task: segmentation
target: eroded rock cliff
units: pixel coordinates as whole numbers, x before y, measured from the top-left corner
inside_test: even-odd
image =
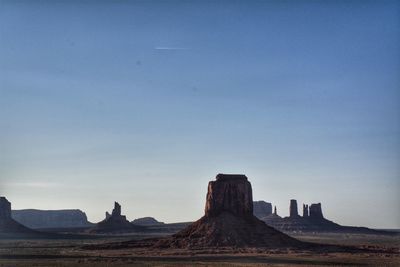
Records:
[[[73,228],[88,227],[92,225],[92,224],[88,222],[86,214],[80,210],[76,209],[66,210],[45,210],[27,209],[22,210],[12,210],[12,218],[24,225],[30,228],[36,229],[51,228]]]
[[[200,219],[183,230],[168,238],[164,238],[157,241],[153,246],[158,247],[196,248],[219,247],[266,247],[270,248],[281,247],[301,247],[303,243],[282,233],[267,225],[253,215],[253,205],[251,184],[245,175],[234,175],[218,174],[215,181],[209,182],[205,208],[205,215]]]

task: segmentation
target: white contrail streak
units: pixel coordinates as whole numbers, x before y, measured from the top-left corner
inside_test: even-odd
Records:
[[[158,46],[160,47],[156,47],[153,49],[158,50],[187,50],[190,48],[182,47],[172,47]]]

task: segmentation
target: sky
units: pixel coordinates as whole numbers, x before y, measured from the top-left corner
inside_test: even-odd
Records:
[[[103,220],[105,211],[112,210],[114,201],[119,201],[128,220],[150,215],[163,222],[194,221],[203,215],[207,183],[219,173],[245,173],[252,184],[254,199],[272,202],[283,217],[288,215],[290,199],[298,199],[298,205],[321,202],[325,217],[340,224],[385,228],[400,228],[400,3],[395,1],[14,1],[0,0],[0,195],[7,197],[15,209],[57,209],[78,208],[85,211],[91,222]]]

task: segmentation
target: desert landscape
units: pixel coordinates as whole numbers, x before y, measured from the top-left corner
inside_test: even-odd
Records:
[[[0,267],[11,267],[240,266],[378,266],[400,267],[400,0],[0,0]]]
[[[209,181],[204,216],[195,222],[168,225],[149,218],[135,220],[139,225],[129,222],[121,212],[121,206],[117,201],[111,214],[107,212],[104,221],[86,227],[40,230],[33,230],[20,224],[11,217],[11,204],[2,196],[0,219],[0,266],[86,266],[210,266],[324,266],[328,265],[339,266],[397,266],[400,262],[400,234],[395,231],[374,230],[366,228],[340,226],[330,221],[322,224],[323,217],[319,204],[317,210],[319,229],[299,227],[299,220],[305,219],[297,214],[297,204],[295,200],[291,201],[290,216],[284,219],[290,222],[285,226],[286,234],[268,225],[254,215],[254,207],[251,184],[245,175],[217,174],[215,181]],[[312,212],[305,216],[314,216]]]

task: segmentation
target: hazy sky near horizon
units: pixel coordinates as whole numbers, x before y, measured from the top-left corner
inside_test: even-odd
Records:
[[[326,217],[342,224],[387,228],[400,228],[400,3],[395,1],[122,1],[10,1],[0,0],[0,193],[11,201],[14,209],[33,208],[44,209],[81,208],[93,222],[104,218],[104,212],[112,209],[113,201],[119,201],[129,220],[149,215],[168,222],[195,220],[203,214],[207,183],[218,173],[245,173],[252,183],[254,199],[270,201],[277,206],[279,215],[287,215],[290,198],[296,198],[299,204],[321,202]]]

